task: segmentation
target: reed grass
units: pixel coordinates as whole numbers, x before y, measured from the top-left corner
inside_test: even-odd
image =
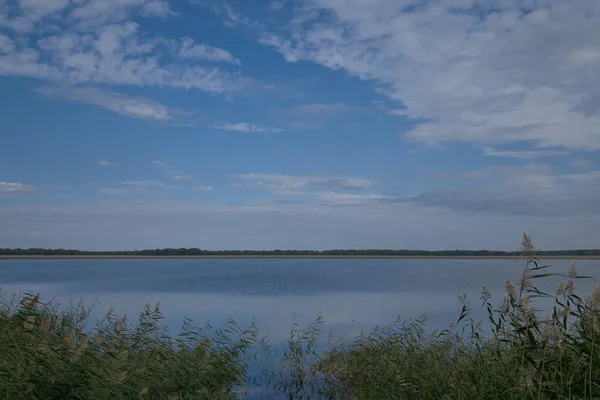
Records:
[[[554,274],[537,259],[531,238],[525,234],[521,246],[527,265],[514,283],[507,280],[503,298],[496,302],[487,288],[482,288],[479,301],[488,318],[480,322],[474,319],[472,302],[465,295],[458,297],[462,307],[455,323],[440,332],[427,332],[425,316],[396,322],[343,342],[330,342],[323,350],[319,344],[325,330],[324,321],[320,316],[314,324],[304,329],[294,324],[282,359],[275,370],[254,370],[262,378],[268,374],[272,398],[303,399],[373,399],[427,400],[500,399],[517,400],[600,399],[600,287],[585,299],[576,293],[576,281],[590,277],[580,276],[574,264],[567,274]],[[186,319],[178,335],[170,336],[164,327],[159,306],[146,306],[137,320],[132,322],[109,311],[101,321],[89,326],[89,311],[81,304],[71,304],[65,308],[42,302],[39,295],[8,296],[0,291],[0,398],[16,399],[232,399],[240,397],[240,391],[252,378],[249,371],[256,356],[269,359],[269,348],[254,325],[244,331],[232,320],[219,330],[209,325],[197,326]],[[558,275],[562,280],[555,293],[546,293],[538,289],[540,280]],[[552,301],[551,311],[545,314],[536,308],[541,298]]]
[[[539,263],[530,237],[525,233],[522,244],[526,265],[516,283],[506,282],[506,295],[496,306],[487,288],[483,287],[480,300],[487,313],[487,321],[475,321],[472,316],[472,306],[466,295],[460,296],[462,308],[456,323],[441,332],[428,333],[425,329],[425,317],[399,321],[347,342],[332,344],[326,351],[316,352],[314,345],[323,328],[320,320],[308,329],[293,331],[286,356],[286,374],[281,374],[277,386],[278,392],[289,399],[444,399],[448,400],[473,399],[600,399],[600,287],[585,300],[575,292],[575,281],[589,277],[580,276],[573,264],[569,273],[564,275],[551,273]],[[536,281],[557,275],[563,279],[555,294],[545,293],[538,289]],[[554,298],[552,313],[544,315],[535,309],[538,298]]]
[[[169,336],[162,322],[163,316],[158,307],[146,306],[136,321],[130,323],[125,316],[119,318],[109,311],[103,319],[92,326],[87,328],[89,312],[82,304],[72,304],[65,309],[58,308],[56,304],[41,302],[39,295],[10,296],[0,292],[0,398],[11,399],[228,399],[238,398],[237,391],[247,384],[247,371],[253,348],[259,342],[255,326],[243,331],[231,320],[222,328],[214,328],[208,324],[198,327],[188,320],[184,321],[181,331],[175,336]]]

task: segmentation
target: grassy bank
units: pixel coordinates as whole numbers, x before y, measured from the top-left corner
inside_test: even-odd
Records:
[[[272,377],[271,392],[288,399],[545,399],[600,399],[600,289],[587,298],[580,297],[575,290],[576,281],[583,278],[573,266],[554,293],[544,293],[537,288],[539,280],[555,276],[536,260],[530,238],[525,235],[522,248],[528,263],[517,281],[506,283],[506,293],[500,301],[493,300],[485,286],[478,301],[487,313],[487,320],[473,320],[471,300],[463,296],[456,323],[441,332],[426,332],[423,317],[397,322],[344,342],[331,343],[323,350],[317,344],[325,328],[322,319],[305,329],[294,326],[283,359],[275,370],[257,372]],[[186,320],[180,335],[169,337],[161,324],[162,315],[157,307],[147,307],[135,323],[110,314],[91,328],[87,326],[88,312],[80,305],[62,309],[41,302],[37,295],[20,298],[4,299],[0,308],[0,397],[14,399],[133,399],[233,399],[247,382],[255,349],[264,349],[255,326],[243,331],[233,321],[224,328],[196,327]],[[552,299],[553,307],[545,313],[536,310],[536,299]]]

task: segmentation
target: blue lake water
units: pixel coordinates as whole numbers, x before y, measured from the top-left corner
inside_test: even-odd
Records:
[[[378,325],[393,322],[398,316],[405,318],[426,313],[430,329],[443,328],[458,317],[460,306],[457,296],[465,292],[475,307],[475,315],[483,317],[483,310],[478,308],[481,285],[487,285],[497,301],[502,299],[506,280],[516,280],[525,263],[521,260],[365,259],[92,259],[88,260],[0,260],[0,285],[6,293],[41,293],[44,299],[54,298],[61,303],[82,298],[87,305],[97,302],[91,317],[100,320],[111,307],[117,315],[127,314],[136,317],[144,304],[160,302],[167,324],[172,331],[177,331],[185,315],[200,323],[209,320],[218,326],[230,316],[243,324],[248,323],[254,318],[262,335],[268,335],[275,347],[283,345],[288,337],[294,320],[302,326],[307,326],[322,314],[334,339],[351,337]],[[577,260],[578,272],[595,278],[576,281],[578,293],[586,295],[600,284],[600,260]],[[567,273],[571,264],[568,260],[549,260],[552,272]],[[554,278],[543,282],[541,288],[554,293],[559,281]]]

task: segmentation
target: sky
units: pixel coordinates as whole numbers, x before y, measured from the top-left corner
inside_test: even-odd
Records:
[[[89,0],[0,0],[0,247],[29,247],[99,249],[132,249],[194,246],[206,249],[327,249],[332,248],[517,249],[523,232],[529,232],[540,249],[600,248],[600,3],[596,0]]]

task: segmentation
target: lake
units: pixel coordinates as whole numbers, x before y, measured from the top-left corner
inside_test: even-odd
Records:
[[[100,320],[111,307],[117,315],[127,314],[136,317],[144,304],[160,302],[169,328],[176,332],[185,315],[200,323],[209,320],[218,325],[225,322],[229,315],[242,324],[250,323],[254,317],[261,333],[270,337],[274,347],[282,346],[289,335],[294,319],[302,326],[309,326],[321,313],[334,339],[354,336],[377,325],[393,322],[399,316],[405,318],[426,313],[430,329],[444,328],[458,317],[461,307],[457,296],[465,292],[474,304],[476,316],[483,318],[483,310],[479,308],[479,293],[483,284],[487,285],[497,301],[502,299],[506,279],[515,281],[525,264],[523,260],[504,259],[163,259],[22,260],[0,260],[0,286],[8,293],[41,293],[45,300],[53,298],[64,304],[72,298],[83,298],[86,305],[96,302],[91,318]],[[600,260],[577,260],[579,273],[595,278],[576,281],[578,294],[588,294],[600,283]],[[566,260],[548,260],[552,272],[568,273],[571,263]],[[543,281],[541,288],[554,294],[558,278]]]

